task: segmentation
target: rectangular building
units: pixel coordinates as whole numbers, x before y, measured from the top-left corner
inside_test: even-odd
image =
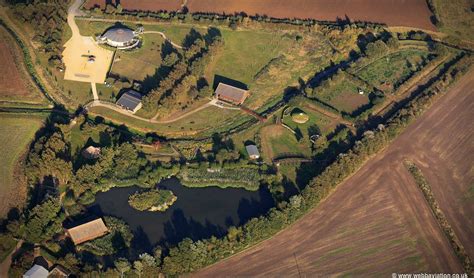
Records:
[[[256,145],[247,145],[246,148],[246,150],[251,160],[252,159],[258,159],[260,158],[260,154]]]
[[[142,95],[138,92],[132,89],[131,89],[122,94],[122,95],[116,103],[118,105],[127,110],[133,112],[131,113],[136,113],[142,106],[141,99],[142,101]]]
[[[76,245],[80,244],[84,242],[98,238],[107,234],[108,230],[105,224],[101,218],[96,219],[66,230],[67,235],[69,236],[74,243]]]
[[[227,102],[237,105],[241,105],[245,100],[248,96],[248,91],[229,85],[223,83],[219,83],[217,87],[215,92],[218,99]]]

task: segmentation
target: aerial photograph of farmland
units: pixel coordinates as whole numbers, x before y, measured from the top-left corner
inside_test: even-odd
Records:
[[[324,277],[463,278],[474,276],[474,0],[0,0],[0,278],[95,277]]]

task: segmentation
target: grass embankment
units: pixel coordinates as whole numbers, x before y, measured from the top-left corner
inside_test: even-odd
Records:
[[[24,179],[16,179],[19,170],[18,163],[20,157],[24,154],[29,143],[33,140],[35,132],[42,126],[44,119],[38,116],[19,116],[21,115],[10,116],[2,113],[0,116],[0,153],[2,153],[2,161],[0,165],[0,199],[2,203],[0,207],[0,215],[4,216],[10,207],[21,205],[21,201],[24,199],[26,192],[26,186],[22,183]]]
[[[430,185],[417,165],[410,161],[406,161],[405,164],[406,167],[413,177],[416,183],[422,192],[433,213],[439,225],[443,231],[446,237],[449,241],[454,252],[458,258],[464,269],[471,277],[474,273],[474,266],[470,258],[461,242],[450,225],[446,216],[441,209],[433,193]]]

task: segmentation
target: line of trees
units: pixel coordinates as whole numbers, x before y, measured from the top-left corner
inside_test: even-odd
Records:
[[[192,104],[197,98],[208,96],[210,93],[207,80],[203,78],[205,66],[222,50],[224,43],[219,30],[215,28],[209,28],[207,34],[203,36],[192,28],[187,40],[193,41],[184,43],[189,45],[182,54],[172,51],[164,58],[164,65],[171,68],[167,76],[161,80],[158,87],[147,94],[143,100],[144,109],[150,111],[157,111],[162,115],[168,114],[172,111],[181,110]]]
[[[405,165],[406,167],[413,177],[416,183],[421,190],[433,213],[444,233],[450,242],[453,249],[455,253],[459,259],[464,268],[465,272],[473,276],[474,266],[462,243],[456,235],[453,229],[449,223],[445,215],[441,209],[432,191],[431,186],[427,181],[421,171],[416,164],[410,161],[405,161]]]

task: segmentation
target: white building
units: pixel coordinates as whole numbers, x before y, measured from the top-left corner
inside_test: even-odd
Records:
[[[260,154],[256,145],[247,145],[246,148],[246,150],[248,154],[250,159],[258,159],[260,158]]]
[[[106,31],[103,35],[98,38],[98,43],[104,43],[110,46],[115,47],[119,49],[130,49],[138,46],[140,41],[138,37],[136,32],[126,27],[112,27]]]
[[[23,276],[23,278],[47,278],[49,274],[49,271],[42,266],[36,264],[26,272]]]

